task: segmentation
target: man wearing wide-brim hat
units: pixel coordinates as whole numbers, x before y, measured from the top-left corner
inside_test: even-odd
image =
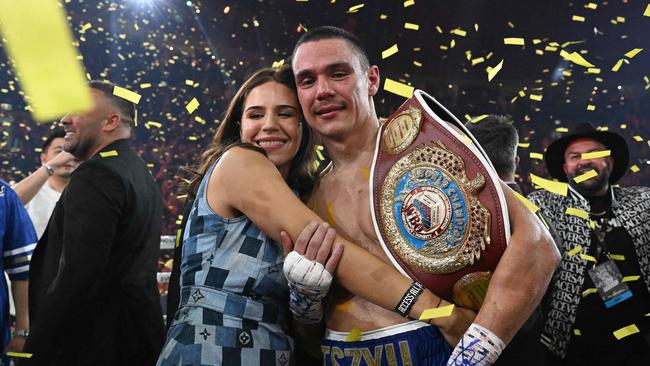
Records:
[[[546,347],[552,364],[567,365],[629,365],[646,364],[650,358],[650,349],[647,340],[650,318],[644,315],[650,312],[650,187],[624,187],[613,186],[626,172],[630,160],[626,140],[616,133],[596,130],[590,124],[581,124],[567,135],[549,144],[545,154],[545,163],[551,177],[569,184],[565,195],[543,190],[535,191],[528,197],[556,228],[563,240],[562,259],[558,270],[549,287],[549,302],[544,310],[545,320],[541,341]]]

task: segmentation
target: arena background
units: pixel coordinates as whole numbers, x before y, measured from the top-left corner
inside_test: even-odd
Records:
[[[280,0],[210,1],[149,0],[103,1],[64,0],[63,4],[89,79],[107,79],[142,95],[134,144],[160,185],[165,203],[164,234],[174,234],[182,202],[178,196],[183,183],[178,168],[194,163],[216,130],[227,103],[241,82],[252,70],[288,59],[294,43],[305,30],[320,25],[336,25],[356,33],[366,45],[372,62],[380,66],[382,80],[388,78],[429,92],[463,120],[490,113],[511,115],[523,141],[519,151],[521,162],[518,179],[526,193],[531,191],[529,173],[549,177],[539,156],[550,142],[583,121],[623,134],[631,148],[631,166],[620,185],[647,185],[650,180],[650,36],[650,4],[646,1],[545,1],[475,0],[453,1],[302,1]],[[3,50],[0,55],[0,178],[16,182],[40,165],[38,158],[43,137],[55,123],[36,125],[25,107],[20,88]],[[380,117],[387,117],[405,98],[382,89],[375,99]],[[502,68],[490,82],[485,68],[495,67],[503,60]],[[191,114],[184,108],[195,97],[201,105]],[[595,66],[586,68],[576,54]]]

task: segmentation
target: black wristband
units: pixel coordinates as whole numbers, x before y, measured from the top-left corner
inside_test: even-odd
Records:
[[[396,312],[405,317],[408,317],[409,312],[419,297],[424,291],[424,287],[419,281],[414,281],[404,294],[395,309]]]

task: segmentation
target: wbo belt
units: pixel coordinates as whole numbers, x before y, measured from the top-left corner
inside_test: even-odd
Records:
[[[379,129],[370,184],[372,216],[381,245],[394,266],[404,274],[418,280],[438,296],[467,308],[478,310],[484,299],[490,277],[506,248],[510,234],[509,222],[505,197],[494,169],[480,146],[459,120],[431,96],[417,89],[412,98],[406,101]]]

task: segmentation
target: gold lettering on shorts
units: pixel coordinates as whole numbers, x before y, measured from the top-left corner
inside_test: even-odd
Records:
[[[384,346],[382,345],[376,345],[374,351],[374,360],[368,348],[363,348],[361,349],[363,356],[364,359],[368,365],[369,366],[381,366],[381,361],[382,351]]]
[[[388,366],[397,366],[397,362],[394,347],[394,345],[389,343],[385,345],[386,353],[387,360]]]
[[[321,351],[323,358],[323,366],[326,366],[327,364],[326,362],[327,356],[330,352],[330,348],[329,346],[321,345]]]
[[[332,366],[342,366],[339,364],[337,359],[342,359],[344,358],[344,354],[342,350],[338,347],[335,346],[331,347],[331,356]]]
[[[401,350],[402,365],[405,366],[412,366],[411,356],[410,354],[408,341],[404,340],[403,340],[399,342],[400,352]]]
[[[345,356],[352,357],[352,366],[358,366],[360,365],[361,355],[361,350],[363,349],[357,348],[347,348],[349,349],[345,349],[344,354],[345,352]]]

